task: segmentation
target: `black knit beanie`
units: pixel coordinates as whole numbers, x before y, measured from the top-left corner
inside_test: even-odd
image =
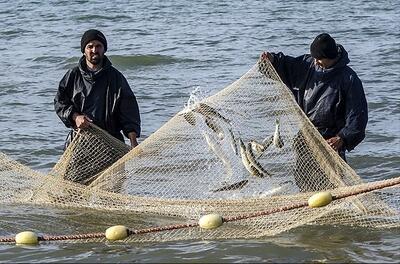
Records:
[[[101,42],[104,46],[104,51],[107,51],[107,41],[103,33],[98,30],[94,29],[89,29],[91,30],[87,30],[83,35],[81,39],[81,50],[83,54],[87,43],[88,43],[93,40],[97,40]]]
[[[325,59],[323,58],[333,59],[337,57],[338,53],[338,48],[335,41],[330,35],[326,33],[322,33],[316,37],[310,46],[310,50],[311,56],[317,59]]]

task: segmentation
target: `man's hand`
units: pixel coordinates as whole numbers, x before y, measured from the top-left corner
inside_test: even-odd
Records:
[[[344,142],[342,138],[338,136],[337,136],[327,139],[327,143],[336,151],[337,151],[337,152],[341,150],[344,144]]]
[[[132,149],[138,145],[137,138],[137,136],[135,132],[132,132],[128,133],[128,136],[130,140],[131,146]]]
[[[74,113],[72,118],[75,122],[76,127],[80,129],[84,129],[89,127],[90,123],[94,122],[91,119],[85,115],[81,115],[76,113]]]
[[[261,53],[260,58],[261,62],[263,60],[269,60],[272,64],[274,60],[274,57],[269,52],[265,51]]]
[[[268,59],[272,64],[274,57],[268,52],[264,52],[262,53],[261,54],[258,63],[258,71],[263,74],[266,75],[268,75],[267,68],[268,70],[268,64],[266,63]]]

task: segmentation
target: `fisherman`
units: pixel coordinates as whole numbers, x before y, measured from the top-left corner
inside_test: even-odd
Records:
[[[140,136],[141,128],[141,124],[138,104],[136,98],[129,85],[125,77],[116,69],[112,65],[110,61],[105,54],[107,50],[107,41],[103,33],[95,29],[90,29],[85,32],[81,39],[81,50],[83,54],[79,61],[78,65],[67,71],[59,84],[58,91],[55,97],[54,102],[55,111],[66,127],[74,129],[69,133],[66,141],[65,148],[71,142],[75,129],[85,129],[92,123],[100,127],[119,140],[124,141],[124,138],[121,132],[129,139],[132,148],[138,145],[136,138]]]
[[[281,52],[277,53],[263,52],[260,57],[261,61],[267,59],[270,61],[282,80],[293,93],[298,104],[323,137],[334,150],[338,152],[341,158],[346,161],[345,150],[350,151],[354,149],[365,137],[365,131],[368,119],[367,107],[367,103],[362,84],[356,73],[348,66],[349,61],[348,54],[342,45],[336,43],[336,42],[328,33],[323,33],[318,35],[310,45],[310,55],[308,54],[296,57],[285,55]]]
[[[81,50],[83,54],[79,61],[78,65],[69,70],[60,81],[57,93],[54,100],[55,111],[66,127],[72,128],[65,142],[65,150],[72,140],[77,129],[84,129],[89,127],[92,123],[105,130],[112,136],[124,142],[124,135],[129,139],[132,149],[138,145],[137,139],[140,135],[141,129],[141,123],[138,104],[136,98],[129,85],[125,77],[116,69],[112,65],[110,61],[105,54],[107,50],[107,41],[103,33],[95,29],[85,31],[81,39]],[[95,168],[84,173],[74,173],[75,167],[81,167],[88,162],[78,155],[73,155],[72,159],[69,163],[64,176],[65,179],[87,185],[91,183],[94,179],[94,175],[106,168]],[[107,163],[107,166],[112,165]]]

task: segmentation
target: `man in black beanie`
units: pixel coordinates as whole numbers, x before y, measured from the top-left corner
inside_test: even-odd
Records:
[[[260,57],[260,62],[267,59],[270,61],[282,80],[293,93],[297,102],[306,115],[318,130],[331,147],[345,160],[345,150],[350,151],[354,149],[365,137],[365,131],[368,119],[367,103],[362,84],[356,73],[347,65],[350,61],[348,57],[348,54],[342,45],[336,43],[334,39],[327,33],[323,33],[318,35],[310,45],[310,54],[306,54],[298,57],[294,57],[285,55],[281,52],[277,53],[263,52]]]
[[[345,159],[345,150],[352,151],[364,138],[368,117],[366,100],[362,84],[356,73],[347,65],[350,61],[347,53],[343,46],[336,43],[334,39],[328,33],[322,33],[316,37],[310,46],[310,54],[303,55],[298,57],[285,56],[282,52],[276,53],[262,52],[260,60],[269,59],[282,80],[294,94],[297,102],[313,124],[315,125],[321,134],[328,142],[332,148],[339,152],[340,156]]]
[[[96,40],[100,41],[103,44],[104,50],[105,53],[107,50],[107,42],[105,37],[102,32],[99,31],[95,29],[89,29],[91,30],[87,30],[82,36],[81,41],[81,52],[84,53],[85,53],[85,48],[88,43],[92,40]]]
[[[69,70],[60,81],[57,93],[54,100],[55,111],[66,127],[72,128],[66,142],[66,146],[71,142],[75,129],[85,129],[92,123],[100,127],[116,138],[124,142],[123,134],[129,139],[132,148],[138,145],[136,138],[140,136],[141,128],[141,123],[138,104],[136,98],[129,85],[125,77],[116,69],[112,65],[110,61],[105,54],[107,50],[107,41],[103,33],[95,29],[90,29],[83,33],[81,40],[81,50],[83,54],[79,61],[78,65]]]

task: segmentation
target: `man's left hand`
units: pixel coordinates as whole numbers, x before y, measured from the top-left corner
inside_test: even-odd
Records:
[[[128,136],[130,140],[131,146],[132,149],[136,147],[138,144],[137,140],[137,136],[135,132],[131,132],[127,134],[129,135]]]
[[[344,142],[342,138],[338,136],[337,136],[327,139],[327,143],[336,151],[337,151],[341,150],[344,144]]]

